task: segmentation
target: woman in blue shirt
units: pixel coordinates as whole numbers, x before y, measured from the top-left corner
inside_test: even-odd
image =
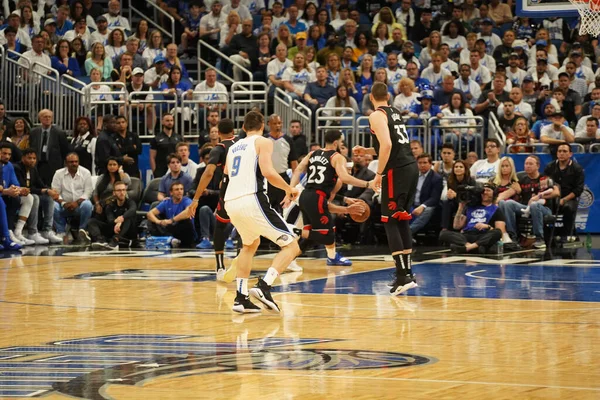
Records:
[[[70,43],[66,40],[62,39],[57,42],[55,55],[51,57],[51,63],[52,67],[58,71],[60,75],[67,74],[73,77],[77,77],[81,76],[81,73],[78,61],[74,58],[70,56],[72,49]]]
[[[174,65],[170,69],[167,81],[160,86],[161,91],[165,100],[171,100],[176,99],[178,108],[179,110],[181,107],[181,101],[184,93],[186,94],[188,99],[190,99],[192,95],[192,85],[189,80],[182,80],[182,71],[178,66]],[[170,107],[168,103],[163,103],[163,110],[166,110]]]

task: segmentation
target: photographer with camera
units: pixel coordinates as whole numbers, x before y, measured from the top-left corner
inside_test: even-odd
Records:
[[[461,231],[459,232],[445,230],[440,233],[439,240],[449,244],[453,252],[463,254],[478,249],[479,253],[486,254],[501,238],[505,223],[504,215],[497,205],[494,204],[495,192],[495,186],[489,182],[482,185],[472,186],[465,186],[466,198],[462,197],[453,224],[454,229]]]

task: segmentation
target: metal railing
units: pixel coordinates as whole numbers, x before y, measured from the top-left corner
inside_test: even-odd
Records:
[[[174,111],[179,114],[178,118],[179,124],[179,133],[187,137],[198,137],[205,124],[209,111],[213,109],[217,109],[224,113],[227,109],[229,104],[229,93],[224,92],[204,91],[193,91],[191,99],[185,94],[181,94],[180,106],[176,107]]]
[[[129,111],[129,130],[137,134],[142,139],[150,139],[154,137],[155,130],[157,121],[161,121],[164,114],[171,114],[177,106],[177,99],[165,99],[160,92],[150,91],[135,91],[130,93],[126,101]],[[178,115],[174,114],[176,127],[178,120]]]
[[[488,133],[487,138],[496,138],[500,143],[502,149],[506,146],[506,136],[502,129],[496,116],[494,113],[489,113],[488,124]]]
[[[228,116],[234,123],[235,130],[242,128],[244,116],[253,109],[257,109],[266,114],[268,99],[268,89],[266,83],[258,81],[252,81],[250,82],[234,82],[231,87],[231,101],[228,110]]]
[[[83,115],[86,115],[85,90],[85,83],[68,75],[63,75],[60,80],[60,103],[62,106],[58,110],[54,110],[55,123],[62,127],[65,131],[71,131],[75,129],[74,123],[76,118]]]
[[[31,64],[29,60],[18,53],[11,50],[2,53],[2,69],[0,70],[2,83],[2,96],[5,106],[5,110],[7,114],[23,114],[29,116],[31,110],[29,94],[29,89],[26,82],[28,72],[31,68]]]
[[[29,70],[26,84],[29,86],[30,112],[30,119],[37,120],[37,116],[40,110],[44,109],[57,110],[60,97],[60,86],[59,82],[60,76],[57,70],[34,61]]]
[[[315,115],[316,123],[315,142],[324,145],[324,139],[325,131],[329,129],[334,129],[341,130],[345,137],[350,136],[354,134],[356,117],[354,109],[350,107],[322,107],[317,109]]]
[[[527,144],[521,143],[517,143],[508,145],[506,149],[506,153],[511,153],[511,148],[525,148],[527,147],[532,148],[537,151],[530,152],[526,152],[518,151],[512,154],[518,153],[523,154],[543,154],[551,152],[550,147],[551,145],[545,143],[541,143],[536,143]],[[571,149],[573,153],[585,153],[585,146],[579,143],[570,143]],[[591,145],[590,150],[591,152]]]
[[[370,134],[371,136],[369,121],[369,116],[362,116],[357,119],[355,123],[356,127],[354,134],[346,139],[347,145],[350,149],[355,146],[358,145],[365,147],[371,147],[371,141]]]
[[[442,143],[450,142],[454,145],[455,151],[461,157],[469,152],[475,151],[480,159],[484,157],[483,141],[484,135],[484,119],[480,116],[446,116],[442,118],[433,117],[428,120],[428,128],[429,137],[426,141],[429,146],[429,152],[435,159],[439,158]]]
[[[150,7],[154,12],[154,16],[152,17],[145,14],[140,10],[133,6],[134,2],[132,1],[129,2],[130,16],[130,20],[134,13],[143,19],[144,19],[156,29],[160,31],[166,36],[170,38],[169,42],[172,43],[176,41],[175,26],[175,21],[173,17],[150,0],[146,0],[146,5]],[[160,25],[158,15],[160,14],[168,20],[170,21],[170,31],[166,30]]]
[[[589,152],[591,153],[595,153],[600,152],[600,143],[594,143],[589,146]]]
[[[86,110],[86,114],[96,125],[97,131],[101,130],[103,125],[103,116],[107,114],[116,114],[116,112],[123,111],[123,114],[127,115],[126,104],[128,100],[128,93],[123,82],[99,82],[86,85],[84,89],[84,94]],[[106,86],[111,90],[97,90],[93,88],[96,85]]]
[[[294,100],[292,110],[292,114],[290,124],[292,120],[299,120],[302,128],[302,132],[306,135],[309,140],[308,144],[312,143],[312,138],[313,134],[312,127],[312,122],[313,114],[311,109],[304,104],[298,101],[299,100]],[[289,127],[289,124],[286,126]]]
[[[200,80],[203,65],[209,68],[213,68],[217,73],[220,76],[229,82],[234,83],[235,81],[232,77],[228,75],[223,71],[215,65],[212,64],[206,61],[206,57],[201,56],[203,52],[206,56],[207,50],[211,51],[223,60],[225,60],[235,66],[239,68],[245,74],[249,77],[248,81],[253,81],[253,76],[252,72],[240,64],[234,61],[229,57],[213,46],[209,44],[203,40],[199,40],[197,47],[197,61],[198,77]]]
[[[292,110],[293,106],[293,101],[292,97],[283,90],[279,88],[275,88],[275,93],[273,98],[274,106],[274,113],[280,116],[284,127],[288,127],[290,122],[293,118]]]

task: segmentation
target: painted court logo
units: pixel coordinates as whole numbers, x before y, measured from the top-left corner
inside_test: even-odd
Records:
[[[0,397],[39,397],[48,395],[53,392],[77,398],[96,400],[105,398],[106,386],[113,384],[134,386],[139,383],[165,376],[183,379],[190,376],[244,370],[267,370],[326,371],[408,367],[433,363],[438,360],[430,357],[403,353],[372,351],[311,348],[298,347],[336,342],[336,339],[307,339],[265,338],[250,340],[242,348],[236,343],[201,342],[204,338],[199,336],[153,335],[114,335],[54,342],[47,345],[14,347],[0,349]]]

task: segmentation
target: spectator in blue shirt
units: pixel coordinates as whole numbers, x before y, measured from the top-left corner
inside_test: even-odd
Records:
[[[197,240],[197,234],[194,228],[193,219],[190,219],[186,208],[191,205],[192,201],[190,198],[184,196],[184,185],[180,182],[173,182],[169,188],[170,197],[166,198],[160,202],[158,206],[150,210],[147,214],[147,218],[149,222],[148,227],[150,234],[154,236],[173,236],[174,240],[171,243],[174,248],[181,244],[187,247],[194,246]]]
[[[370,39],[368,42],[368,54],[372,55],[373,60],[373,64],[375,69],[382,68],[386,68],[387,64],[387,55],[384,53],[379,51],[379,45],[376,39]],[[362,58],[366,55],[362,55],[358,60],[359,64],[362,62]]]
[[[289,7],[287,12],[288,16],[288,20],[282,24],[287,26],[290,32],[294,36],[300,32],[306,32],[308,28],[305,23],[298,19],[298,10],[297,6],[293,5]]]
[[[429,118],[434,117],[442,118],[443,116],[440,107],[433,102],[434,96],[433,91],[428,89],[421,92],[421,95],[418,99],[421,104],[415,104],[411,106],[409,113],[410,120],[408,121],[407,125],[420,126],[424,125]],[[439,129],[434,129],[432,132],[432,146],[434,141],[440,142],[439,133]],[[409,131],[411,135],[411,139],[418,139],[420,135],[418,133],[418,128],[411,128]],[[434,124],[439,126],[439,121]]]
[[[77,77],[81,76],[79,64],[76,58],[70,57],[72,50],[69,41],[62,39],[56,44],[56,50],[55,55],[51,57],[51,63],[52,67],[58,71],[60,75],[67,74],[73,77]]]
[[[58,8],[56,19],[55,18],[56,24],[56,30],[55,32],[58,37],[64,36],[67,31],[73,30],[74,26],[72,22],[69,19],[70,9],[69,5],[63,5]]]
[[[184,192],[187,193],[192,188],[193,178],[185,172],[181,170],[181,158],[176,153],[170,153],[167,157],[169,172],[162,177],[159,186],[158,200],[160,201],[164,200],[167,196],[168,191],[172,184],[176,182],[181,182],[184,186]]]
[[[330,98],[336,96],[336,89],[328,84],[328,75],[327,70],[324,66],[317,67],[316,73],[317,81],[308,83],[305,90],[303,98],[307,105],[312,109],[314,114],[318,108],[323,107]]]
[[[164,99],[169,100],[175,99],[180,100],[183,93],[187,93],[188,98],[191,98],[192,92],[193,92],[191,83],[187,80],[182,80],[182,70],[177,66],[172,66],[169,72],[167,82],[164,82],[160,87],[160,89],[163,94]],[[166,111],[167,105],[168,104],[164,104],[163,106]]]

